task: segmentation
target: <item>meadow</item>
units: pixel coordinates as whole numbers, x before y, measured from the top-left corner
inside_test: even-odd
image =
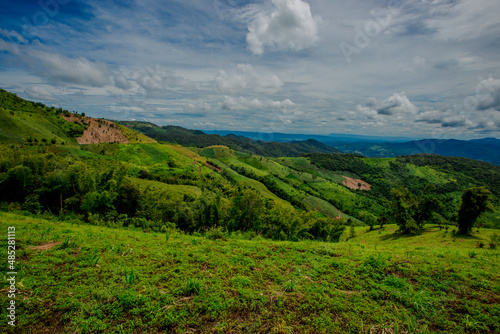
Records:
[[[17,305],[15,329],[5,324],[6,309],[2,308],[1,333],[494,333],[500,331],[500,252],[490,240],[496,230],[480,229],[471,237],[459,237],[453,233],[453,228],[441,229],[429,225],[423,234],[415,236],[403,236],[396,233],[397,225],[388,225],[370,232],[367,227],[346,228],[338,243],[324,243],[310,240],[295,242],[267,240],[255,233],[227,232],[215,229],[199,234],[187,235],[173,228],[158,232],[130,227],[111,228],[84,224],[75,219],[65,221],[48,215],[44,217],[11,212],[0,212],[2,258],[7,258],[7,226],[16,226]],[[3,288],[0,297],[3,306],[7,301],[7,288]]]

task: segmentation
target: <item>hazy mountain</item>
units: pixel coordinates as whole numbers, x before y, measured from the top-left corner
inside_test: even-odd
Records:
[[[369,157],[393,157],[401,155],[407,155],[425,153],[437,154],[445,156],[452,156],[468,158],[492,163],[500,166],[500,140],[493,138],[485,138],[483,139],[471,140],[467,141],[454,139],[446,140],[427,139],[402,143],[371,143],[367,142],[345,143],[338,145],[340,143],[329,142],[330,145],[335,146],[343,152],[356,153],[362,154]]]

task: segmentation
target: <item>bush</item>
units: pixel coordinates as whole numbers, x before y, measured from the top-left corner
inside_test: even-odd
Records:
[[[216,239],[226,240],[226,238],[222,228],[218,227],[220,228],[212,228],[208,231],[206,233],[206,238],[212,240],[218,240]]]
[[[490,240],[489,245],[490,249],[496,249],[500,243],[500,235],[499,235],[495,233],[490,238]]]

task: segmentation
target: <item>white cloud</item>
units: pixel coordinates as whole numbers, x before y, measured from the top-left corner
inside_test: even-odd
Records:
[[[59,54],[36,50],[28,50],[20,57],[34,74],[51,81],[66,83],[79,84],[98,87],[104,86],[110,82],[110,73],[106,64],[102,62],[93,62],[83,57],[73,58],[66,57]]]
[[[399,93],[394,93],[392,96],[385,100],[381,101],[375,98],[370,98],[364,107],[358,105],[358,110],[364,113],[373,117],[377,115],[383,115],[387,116],[407,114],[416,114],[418,110],[415,105],[412,104],[404,92]]]
[[[206,127],[215,127],[216,125],[214,123],[210,122],[200,122],[192,124],[195,126]]]
[[[205,112],[209,111],[212,109],[209,103],[201,101],[197,101],[195,102],[189,103],[183,107],[183,111],[186,113],[190,113]]]
[[[440,14],[435,17],[430,19],[426,22],[429,27],[437,30],[437,38],[443,40],[451,40],[460,41],[472,39],[497,32],[499,28],[498,18],[499,2],[496,0],[464,0],[457,2],[445,2],[435,7],[432,13],[436,14]]]
[[[130,89],[132,85],[131,84],[124,76],[119,74],[120,75],[115,75],[113,79],[114,81],[114,85],[118,88],[125,90],[126,90]]]
[[[271,101],[273,100],[265,101],[261,101],[258,99],[249,100],[249,99],[242,97],[238,97],[236,98],[232,97],[226,96],[223,102],[219,103],[219,107],[224,110],[236,111],[237,110],[249,110],[264,109],[268,110],[273,109],[286,110],[295,108],[295,103],[288,99],[281,101]]]
[[[238,64],[233,72],[228,74],[225,70],[220,70],[215,80],[215,89],[221,93],[234,95],[243,91],[246,89],[250,89],[258,93],[274,94],[279,91],[284,84],[279,77],[273,74],[260,74],[255,71],[252,65],[248,64]]]
[[[179,75],[170,69],[160,66],[150,67],[137,69],[129,74],[129,79],[134,81],[148,93],[160,93],[165,91],[174,90],[190,89],[194,90],[196,88],[193,82]]]
[[[256,14],[248,28],[249,31],[246,38],[250,50],[253,54],[262,55],[267,46],[273,51],[280,50],[286,50],[299,51],[311,46],[318,40],[317,31],[320,18],[312,16],[309,4],[302,0],[272,0],[274,7],[271,11],[265,7],[257,14]]]
[[[36,100],[34,101],[57,101],[61,100],[57,96],[50,92],[45,88],[41,86],[36,86],[25,89],[25,93],[29,96],[29,98]]]
[[[12,30],[8,30],[0,28],[0,36],[2,36],[15,42],[16,41],[22,43],[26,43],[26,41],[24,37],[20,34],[17,32]]]
[[[496,79],[490,77],[490,78],[481,81],[476,88],[476,94],[474,98],[477,104],[477,109],[482,110],[495,109],[500,110],[500,80]]]

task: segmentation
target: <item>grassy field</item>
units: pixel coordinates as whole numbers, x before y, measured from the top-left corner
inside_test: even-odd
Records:
[[[354,229],[355,237],[348,228],[339,243],[299,242],[275,242],[253,235],[231,234],[213,231],[204,236],[188,236],[172,230],[156,233],[129,228],[117,229],[79,224],[76,220],[64,222],[0,212],[2,258],[7,259],[7,226],[16,226],[16,288],[16,328],[6,325],[6,308],[2,306],[0,328],[1,333],[497,333],[500,329],[500,250],[488,248],[493,230],[484,229],[467,238],[456,237],[451,230],[441,230],[432,227],[420,236],[402,237],[394,233],[396,228],[393,224],[371,232],[365,226]],[[8,302],[6,287],[1,289],[0,300],[3,306]]]

